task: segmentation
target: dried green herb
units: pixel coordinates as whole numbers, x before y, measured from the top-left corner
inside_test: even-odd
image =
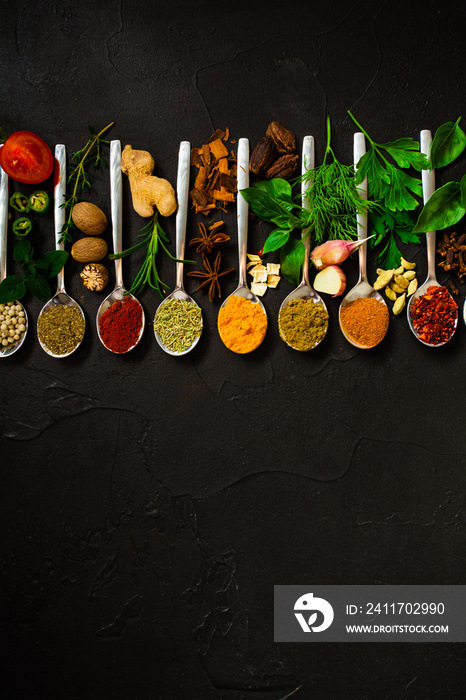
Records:
[[[37,330],[39,340],[53,353],[57,355],[64,355],[70,353],[73,349],[77,347],[82,340],[85,330],[85,322],[80,309],[76,307],[58,304],[43,312],[38,319]]]
[[[171,298],[162,303],[159,307],[154,319],[154,329],[159,336],[164,346],[173,352],[181,353],[191,347],[201,334],[203,326],[201,309],[195,304],[186,300]]]

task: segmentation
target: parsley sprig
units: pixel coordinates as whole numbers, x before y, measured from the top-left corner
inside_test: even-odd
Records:
[[[371,199],[377,202],[377,207],[371,212],[369,218],[371,233],[377,234],[371,242],[372,248],[382,244],[377,259],[381,266],[387,269],[399,266],[402,254],[398,245],[398,239],[402,244],[421,243],[418,237],[413,231],[413,222],[409,213],[418,207],[419,203],[417,197],[422,197],[422,182],[420,178],[412,176],[406,171],[411,168],[419,172],[430,167],[428,157],[419,151],[419,142],[411,138],[407,137],[384,143],[375,142],[348,110],[349,116],[364,134],[369,143],[369,147],[357,164],[356,183],[361,183],[367,175],[368,181],[368,193]]]
[[[94,127],[88,126],[90,137],[84,147],[72,154],[67,183],[74,185],[71,194],[66,197],[64,205],[69,211],[65,222],[61,230],[60,243],[70,243],[73,241],[70,229],[74,226],[72,219],[72,210],[74,205],[81,199],[78,195],[78,189],[82,190],[91,188],[91,174],[90,170],[94,170],[102,164],[107,168],[107,165],[101,154],[102,144],[107,144],[110,142],[101,138],[113,125],[113,121],[96,134]]]

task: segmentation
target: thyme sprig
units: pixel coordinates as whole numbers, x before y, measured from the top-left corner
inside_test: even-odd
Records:
[[[142,264],[128,292],[136,295],[140,293],[147,285],[156,290],[161,297],[164,298],[164,289],[169,288],[160,278],[157,267],[157,256],[161,250],[167,254],[174,262],[193,263],[195,261],[185,260],[179,260],[171,254],[166,245],[170,240],[163,230],[158,220],[158,214],[156,213],[142,229],[138,236],[141,240],[133,246],[120,253],[108,255],[110,259],[118,259],[126,257],[138,250],[145,247],[145,256]]]
[[[71,194],[66,197],[64,207],[69,210],[66,220],[61,231],[60,242],[67,243],[71,243],[73,241],[70,229],[74,226],[72,219],[72,210],[75,204],[82,198],[78,196],[78,190],[91,189],[91,175],[90,169],[94,170],[102,164],[107,168],[107,165],[101,154],[101,150],[102,144],[107,144],[110,142],[101,138],[113,125],[113,121],[96,134],[92,126],[88,126],[90,137],[83,148],[73,153],[71,157],[71,163],[67,181],[68,185],[74,184]]]

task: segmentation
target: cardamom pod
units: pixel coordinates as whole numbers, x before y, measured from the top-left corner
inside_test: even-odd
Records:
[[[399,297],[398,297],[393,306],[392,312],[396,315],[400,314],[404,307],[406,302],[406,294],[404,293]]]

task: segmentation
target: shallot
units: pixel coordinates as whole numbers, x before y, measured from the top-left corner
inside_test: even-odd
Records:
[[[316,247],[311,253],[310,258],[315,267],[319,270],[331,265],[338,265],[345,261],[360,245],[374,236],[370,236],[368,239],[353,241],[341,240],[330,240]]]
[[[313,286],[316,291],[331,294],[335,297],[341,295],[344,291],[346,287],[346,278],[345,274],[341,268],[335,265],[331,265],[324,268],[318,272],[314,280]]]

